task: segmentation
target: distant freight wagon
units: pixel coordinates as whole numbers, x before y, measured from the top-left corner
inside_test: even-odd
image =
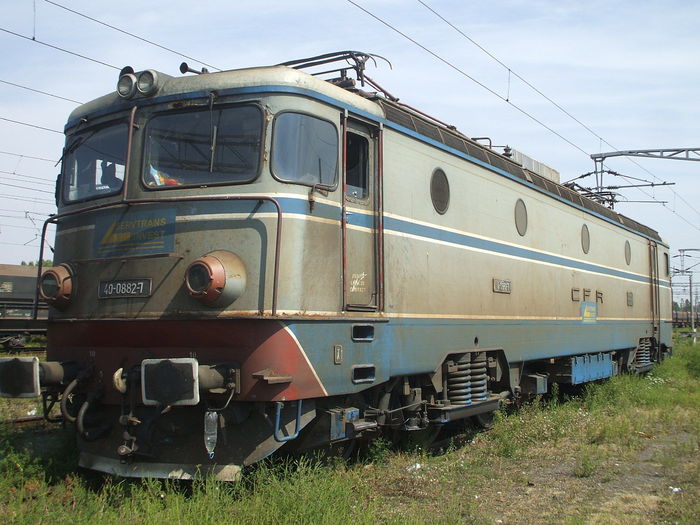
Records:
[[[37,287],[37,267],[29,266],[0,264],[0,344],[4,349],[13,351],[23,347],[26,343],[29,335],[45,335],[46,331],[48,312],[48,305],[43,301],[39,304],[37,320],[33,318],[33,310]]]
[[[686,328],[691,327],[691,320],[693,320],[696,327],[700,327],[700,312],[696,311],[692,313],[688,311],[673,310],[673,326],[677,328]]]

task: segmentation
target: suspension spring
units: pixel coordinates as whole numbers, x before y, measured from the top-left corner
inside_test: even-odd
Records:
[[[459,361],[448,365],[447,380],[447,396],[451,404],[456,405],[471,405],[471,364],[468,354]]]
[[[475,353],[471,355],[471,387],[472,401],[488,401],[487,384],[488,375],[487,370],[487,362],[486,353],[480,352],[482,353]]]

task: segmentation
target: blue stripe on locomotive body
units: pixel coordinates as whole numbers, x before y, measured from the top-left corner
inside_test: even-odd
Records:
[[[507,357],[512,363],[635,348],[640,338],[652,336],[649,321],[599,321],[594,327],[580,321],[502,320],[475,319],[393,318],[386,322],[374,323],[374,339],[370,342],[354,342],[351,336],[351,323],[329,321],[291,321],[286,323],[304,349],[329,395],[358,392],[366,388],[365,384],[354,385],[349,381],[352,364],[376,365],[376,385],[394,376],[421,374],[434,369],[447,355],[474,349],[473,340],[478,337],[478,349],[505,348]],[[332,348],[339,343],[343,348],[343,364],[334,365]],[[670,332],[672,323],[662,322],[662,332]]]
[[[422,238],[427,241],[441,241],[452,245],[475,249],[501,255],[506,255],[526,260],[550,264],[645,283],[651,283],[650,277],[579,260],[490,239],[484,239],[470,232],[459,232],[444,228],[436,224],[424,224],[413,221],[409,218],[386,216],[384,220],[385,233],[400,233]],[[320,218],[335,221],[340,225],[342,211],[340,205],[316,202],[312,213],[309,209],[308,199],[304,196],[294,197],[276,197],[285,215],[296,215],[311,218]],[[259,204],[251,202],[208,202],[204,205],[190,204],[192,214],[252,214],[256,209],[258,213],[271,213],[275,210],[273,205],[268,202]],[[348,225],[369,229],[373,227],[373,215],[354,210],[348,217]],[[659,285],[670,289],[670,281],[659,279]]]
[[[436,224],[422,224],[405,217],[385,216],[384,221],[385,233],[402,233],[422,238],[428,241],[442,241],[458,246],[473,248],[502,255],[507,255],[527,260],[540,262],[646,283],[652,282],[649,277],[553,254],[543,252],[504,242],[481,238],[468,232],[458,232],[443,228]],[[284,197],[278,200],[285,214],[303,215],[309,217],[318,217],[341,222],[341,206],[324,203],[315,203],[314,212],[310,212],[307,197],[298,198]],[[258,205],[249,203],[207,203],[206,213],[239,213],[250,212]],[[350,226],[356,226],[369,229],[373,227],[374,215],[354,210],[347,221]],[[270,203],[263,203],[260,212],[271,212],[275,209]],[[670,289],[670,281],[659,279],[659,285]]]

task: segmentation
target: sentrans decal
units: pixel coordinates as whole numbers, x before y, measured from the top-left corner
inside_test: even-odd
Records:
[[[137,211],[99,217],[95,225],[94,244],[93,248],[95,257],[100,258],[143,255],[168,252],[173,252],[176,213],[174,209]]]
[[[597,303],[591,302],[581,302],[581,318],[583,323],[597,323]]]

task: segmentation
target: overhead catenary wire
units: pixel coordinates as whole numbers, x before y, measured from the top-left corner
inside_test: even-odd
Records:
[[[24,190],[27,192],[37,192],[50,194],[54,195],[55,190],[50,191],[44,188],[53,187],[55,185],[43,184],[39,182],[29,181],[25,181],[21,179],[16,179],[5,177],[0,177],[0,187],[9,188],[15,188]],[[18,182],[22,183],[26,185],[20,185],[12,184]],[[30,186],[31,184],[36,186]]]
[[[653,177],[659,181],[663,181],[660,178],[633,158],[625,157],[628,160]],[[700,216],[700,210],[697,209],[682,196],[678,192],[671,188],[669,188],[672,193]],[[617,150],[618,149],[606,142],[609,145]]]
[[[45,42],[41,41],[37,39],[20,34],[9,30],[5,28],[0,27],[0,31],[4,32],[29,41],[46,46],[65,53],[90,61],[96,63],[109,67],[120,72],[121,68],[103,61],[92,58]]]
[[[509,100],[510,96],[504,97],[494,90],[471,76],[467,73],[392,26],[351,0],[348,0],[351,4],[365,12],[412,42],[491,93],[512,106],[516,109],[584,154],[589,155],[585,150],[555,130],[521,108]],[[554,101],[539,90],[501,61],[491,54],[431,8],[425,2],[417,0],[423,5],[476,45],[504,67],[517,78],[521,80],[602,141],[614,148],[614,146],[600,136]],[[198,59],[178,52],[129,32],[96,19],[55,2],[48,0],[44,0],[50,4],[135,38],[168,51],[206,65],[215,69],[220,69]],[[36,40],[5,29],[0,29],[13,35],[39,43],[79,57],[117,69],[116,66]],[[0,117],[3,120],[58,133],[63,132],[30,124],[3,118]],[[700,229],[671,208],[666,207],[670,211],[695,228]],[[670,190],[696,212],[700,214],[696,209],[681,196],[672,189]],[[639,167],[643,169],[656,179],[661,180],[656,175],[636,162]],[[655,200],[650,194],[640,189],[646,195]],[[33,91],[42,92],[31,88],[26,88]],[[44,93],[50,96],[53,94]]]
[[[31,188],[24,186],[16,185],[4,182],[3,181],[2,186],[15,188],[22,189],[26,191],[30,191],[50,194],[54,194],[54,192],[52,191],[39,189],[37,188]]]
[[[592,129],[573,115],[563,107],[540,90],[528,81],[506,64],[453,24],[439,13],[422,0],[417,0],[418,2],[469,41],[508,71],[510,82],[510,75],[514,76],[520,80],[534,91],[556,107],[562,112],[587,130],[597,138],[604,142],[608,143]]]
[[[575,122],[581,126],[601,142],[609,146],[615,151],[619,151],[619,148],[611,143],[579,119],[550,97],[544,93],[530,82],[519,74],[452,23],[442,15],[422,0],[416,0],[422,5],[449,26],[508,71],[508,77],[510,83],[510,76],[513,75],[538,94]],[[625,158],[659,181],[663,181],[659,177],[634,159],[627,157]],[[692,210],[700,216],[700,212],[695,207],[672,188],[668,189],[679,198]],[[654,200],[661,203],[645,191],[639,190]],[[680,217],[675,211],[670,210]]]
[[[37,244],[29,244],[33,242],[37,239],[36,237],[26,242],[28,243],[17,243],[0,241],[0,245],[14,246],[25,247],[37,248],[40,246]]]
[[[36,226],[25,226],[8,224],[4,224],[0,223],[0,233],[2,233],[2,228],[20,229],[37,231],[41,231],[39,230],[41,229]]]
[[[83,102],[72,99],[40,90],[19,84],[0,79],[0,83],[9,85],[23,89],[59,99],[77,104],[83,104]]]
[[[0,151],[0,154],[3,154],[28,159],[44,161],[52,163],[56,163],[58,161],[55,159],[50,159],[42,157],[33,156],[12,152],[4,151]]]
[[[647,191],[640,187],[636,187],[636,189],[651,199],[655,202],[663,205],[665,209],[675,215],[681,220],[687,224],[692,228],[696,230],[700,231],[700,225],[691,221],[680,214],[674,209],[667,206],[665,201],[660,201]],[[626,178],[625,176],[620,174],[621,177]],[[675,194],[675,190],[673,193]],[[618,201],[621,202],[625,201]]]
[[[30,127],[51,132],[56,133],[63,135],[63,132],[61,131],[33,124],[21,121],[19,121],[3,117],[0,117],[0,120],[16,124]]]
[[[3,195],[2,198],[5,199],[21,201],[38,204],[43,205],[50,205],[55,209],[55,202],[47,199],[35,198],[29,198],[20,196],[10,195]]]
[[[32,180],[39,181],[36,183],[41,183],[53,186],[55,183],[55,178],[54,180],[28,175],[14,171],[10,171],[0,170],[0,175],[9,175],[21,178],[17,180],[30,179],[25,182],[32,182]],[[0,178],[5,178],[4,176]]]
[[[474,77],[465,72],[465,71],[435,52],[365,8],[352,0],[347,0],[347,2],[364,12],[385,26],[420,48],[438,60],[501,100],[505,102],[524,115],[539,125],[543,127],[580,152],[590,158],[590,153],[543,122],[496,91]]]
[[[590,158],[590,154],[581,147],[512,102],[509,98],[502,95],[482,82],[473,77],[443,57],[428,48],[416,40],[357,3],[352,0],[347,0],[347,2],[364,12],[379,22],[431,55],[438,60],[459,73],[526,116]],[[663,204],[665,208],[695,229],[700,231],[700,226],[687,219],[673,209],[669,207],[639,187],[638,189],[648,197],[659,203]],[[672,188],[671,191],[695,212],[700,214],[695,208],[675,191]],[[584,126],[598,138],[616,150],[615,146],[607,142],[585,125]],[[661,182],[661,179],[647,169],[645,171]],[[630,160],[639,166],[633,159],[628,159]],[[508,66],[504,66],[509,70]]]
[[[23,217],[26,213],[49,216],[45,214],[41,214],[37,212],[31,212],[23,210],[11,209],[0,208],[0,212],[23,213]]]
[[[42,220],[41,217],[48,217],[48,215],[46,214],[32,213],[33,215],[37,215],[37,217],[30,217],[25,214],[19,215],[9,215],[4,213],[0,214],[0,218],[8,220],[27,221],[31,221],[34,219],[38,220]]]
[[[41,190],[35,186],[46,188],[50,187],[53,188],[56,186],[54,184],[46,183],[38,182],[40,181],[25,180],[21,178],[17,178],[2,176],[0,176],[0,186],[4,186],[13,187],[11,183],[10,185],[7,181],[14,183],[18,182],[29,185],[36,185],[34,186],[14,186],[16,187],[24,189],[28,191],[40,191],[53,194],[54,191]]]
[[[207,63],[199,59],[190,56],[157,43],[135,34],[87,15],[58,3],[50,0],[43,0],[47,3],[55,6],[94,22],[137,39],[144,42],[174,54],[194,61],[208,67],[221,71],[222,69]]]

